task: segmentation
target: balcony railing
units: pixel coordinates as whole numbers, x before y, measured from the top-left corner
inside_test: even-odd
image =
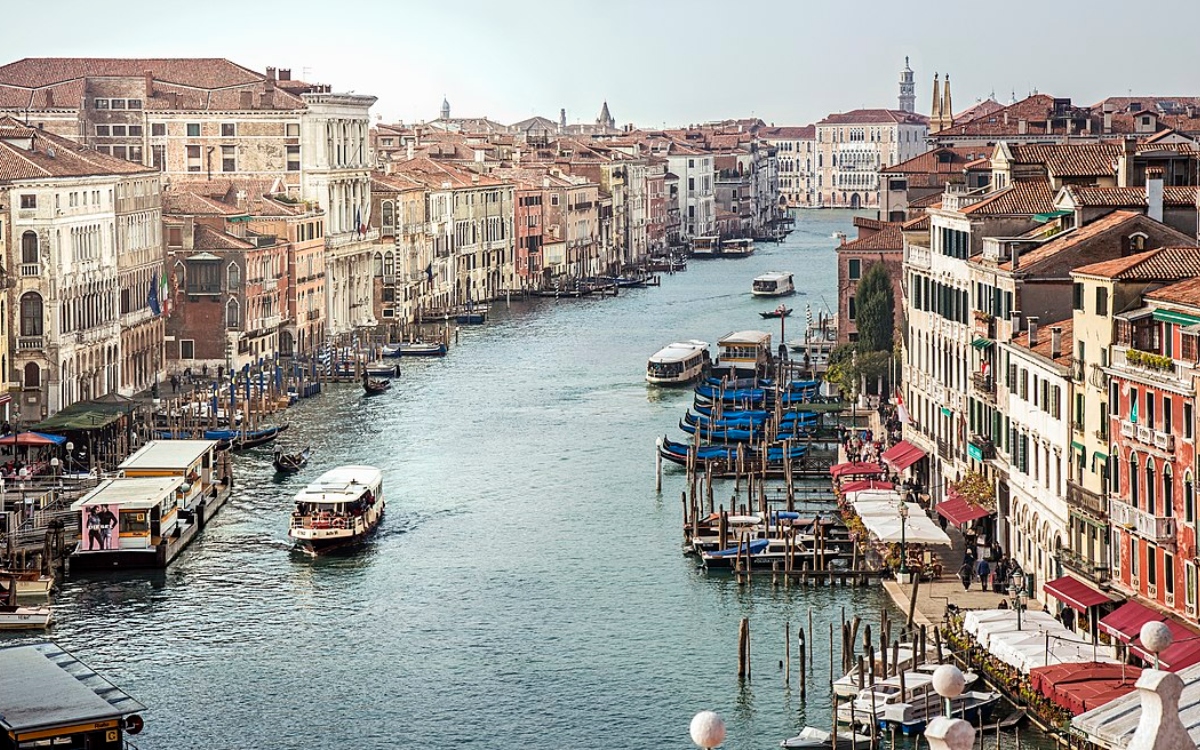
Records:
[[[1058,558],[1063,567],[1097,584],[1107,582],[1111,576],[1110,569],[1107,564],[1096,562],[1068,548],[1058,548]]]
[[[1175,518],[1152,515],[1113,497],[1109,502],[1109,513],[1112,524],[1129,530],[1142,537],[1155,542],[1160,542],[1173,540],[1175,535]]]
[[[1149,426],[1143,425],[1136,425],[1136,439],[1140,442],[1146,444],[1153,444],[1154,431]]]
[[[971,435],[968,442],[970,450],[968,452],[972,458],[979,460],[987,460],[995,458],[996,453],[994,443],[990,437],[978,435]]]
[[[938,438],[937,440],[938,456],[945,460],[953,460],[953,453],[952,444],[947,440],[943,438]]]
[[[44,336],[23,336],[18,338],[18,350],[39,350],[44,348]]]
[[[1068,481],[1067,486],[1067,500],[1068,504],[1101,518],[1107,517],[1108,505],[1106,498],[1096,493],[1086,489],[1074,482]]]
[[[1122,437],[1133,439],[1136,437],[1136,425],[1130,422],[1122,421],[1120,424],[1120,433]]]
[[[974,373],[972,376],[972,381],[976,394],[989,396],[994,400],[996,386],[994,377],[989,373]]]
[[[274,291],[278,288],[279,282],[278,278],[271,277],[263,280],[262,287],[264,292]]]
[[[311,321],[319,318],[321,310],[317,309],[307,311],[307,320]]]
[[[1158,448],[1167,451],[1173,451],[1175,446],[1174,435],[1170,433],[1161,431],[1154,431],[1153,444]]]
[[[907,248],[906,261],[909,265],[925,269],[931,268],[931,252],[929,248],[909,244]]]
[[[40,263],[22,263],[20,266],[21,277],[35,277],[40,275]]]

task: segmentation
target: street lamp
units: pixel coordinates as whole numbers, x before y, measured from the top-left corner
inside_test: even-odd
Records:
[[[65,445],[66,451],[66,471],[70,472],[70,468],[73,462],[73,451],[75,446],[73,442],[68,441]]]
[[[899,509],[899,514],[901,521],[901,552],[900,573],[903,577],[907,575],[907,561],[906,530],[907,522],[909,515],[909,510],[905,502],[901,501]]]
[[[690,724],[689,733],[694,744],[705,750],[711,750],[717,747],[725,740],[726,730],[723,719],[716,713],[712,711],[702,711],[694,716]]]
[[[50,465],[51,465],[54,478],[57,480],[59,476],[60,461],[58,457],[52,457],[50,460]]]
[[[1023,572],[1018,569],[1014,571],[1010,579],[1008,590],[1013,599],[1013,607],[1017,615],[1017,630],[1021,632],[1022,626],[1021,614],[1024,603],[1023,599],[1026,595],[1025,586],[1025,576]]]

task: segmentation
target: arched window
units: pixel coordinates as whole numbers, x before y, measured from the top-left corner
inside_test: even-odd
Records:
[[[240,328],[240,310],[238,301],[232,298],[227,302],[226,315],[226,327],[231,329]]]
[[[42,298],[37,292],[28,292],[22,296],[20,301],[21,311],[20,336],[43,336],[43,307]]]
[[[21,244],[22,264],[31,264],[38,263],[38,239],[36,233],[32,231],[25,231],[22,235]]]
[[[241,280],[240,269],[236,264],[231,262],[227,268],[227,289],[230,291],[236,291],[241,285]]]
[[[1145,509],[1152,516],[1157,515],[1156,508],[1156,492],[1155,473],[1153,457],[1148,457],[1146,467],[1146,475],[1145,490],[1146,500]]]
[[[1110,492],[1114,495],[1118,495],[1120,488],[1120,473],[1119,468],[1120,464],[1118,451],[1115,446],[1111,449],[1110,459],[1108,463],[1110,474],[1110,482],[1109,486]]]
[[[384,233],[389,233],[394,230],[395,218],[394,203],[391,201],[383,201],[381,205],[381,222]]]
[[[1173,499],[1174,495],[1173,490],[1173,475],[1170,464],[1164,463],[1162,478],[1162,483],[1163,517],[1174,517]]]
[[[1131,453],[1130,457],[1129,480],[1129,503],[1137,508],[1138,504],[1138,485],[1140,472],[1140,468],[1138,464],[1138,458],[1136,453]]]
[[[24,370],[24,387],[28,389],[40,388],[40,368],[37,363],[31,362],[25,365]]]
[[[1185,522],[1190,524],[1195,522],[1196,516],[1194,485],[1192,473],[1189,469],[1185,474],[1183,482],[1183,494],[1184,514]]]
[[[376,252],[374,258],[374,276],[379,277],[384,274],[383,267],[383,254]]]

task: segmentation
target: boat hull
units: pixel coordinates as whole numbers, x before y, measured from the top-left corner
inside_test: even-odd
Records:
[[[296,542],[296,548],[303,553],[314,557],[335,552],[341,550],[347,550],[359,546],[369,539],[379,526],[383,515],[382,503],[370,523],[362,530],[347,534],[316,534],[306,538],[302,538],[293,533],[292,537]],[[340,531],[336,529],[329,529],[330,533]]]

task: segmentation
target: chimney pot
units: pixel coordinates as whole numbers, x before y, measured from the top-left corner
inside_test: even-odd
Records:
[[[1039,316],[1030,316],[1027,318],[1028,332],[1028,346],[1032,348],[1038,345],[1038,326]]]
[[[153,79],[153,72],[148,70],[144,72],[144,98],[148,100],[153,97],[154,92]]]
[[[276,68],[268,66],[266,69],[266,79],[270,81],[274,81],[276,77]]]
[[[291,69],[286,69],[280,68],[278,71],[278,80],[283,81],[291,81]]]
[[[1050,357],[1055,360],[1062,355],[1062,328],[1059,326],[1054,326],[1050,328],[1051,334],[1051,346]]]
[[[1021,331],[1021,321],[1022,313],[1020,309],[1015,309],[1010,312],[1010,333],[1009,340],[1011,341],[1014,336]]]
[[[1163,169],[1159,167],[1148,167],[1146,171],[1146,183],[1145,188],[1147,204],[1147,216],[1156,221],[1163,222],[1164,187],[1163,178]]]
[[[254,92],[248,89],[240,91],[240,105],[242,109],[247,110],[253,108]]]

